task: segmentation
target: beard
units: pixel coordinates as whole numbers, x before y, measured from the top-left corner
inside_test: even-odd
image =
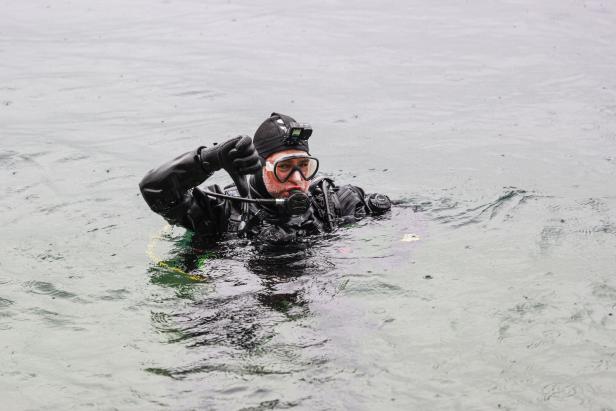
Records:
[[[291,191],[299,190],[300,191],[307,192],[309,187],[309,182],[305,180],[297,183],[292,183],[287,181],[286,183],[280,183],[276,178],[273,173],[264,170],[263,175],[263,181],[266,189],[270,195],[274,198],[286,198],[290,196]]]

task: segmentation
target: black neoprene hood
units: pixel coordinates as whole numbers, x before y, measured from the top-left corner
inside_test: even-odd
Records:
[[[309,153],[309,146],[307,140],[300,140],[293,144],[288,144],[285,140],[290,129],[290,124],[297,121],[291,117],[283,114],[276,113],[272,113],[270,117],[263,122],[256,131],[253,139],[253,143],[260,157],[265,159],[270,155],[277,152],[289,149],[296,149]]]

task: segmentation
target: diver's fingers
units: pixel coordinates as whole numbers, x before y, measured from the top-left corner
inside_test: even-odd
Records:
[[[260,159],[257,153],[253,152],[248,155],[237,158],[233,160],[233,164],[236,168],[243,167],[254,164],[255,165],[260,165]]]
[[[256,150],[254,147],[252,140],[249,136],[241,136],[238,142],[236,143],[235,148],[236,149],[238,153],[249,153]]]
[[[247,158],[237,159],[234,164],[235,168],[239,173],[244,174],[253,174],[260,170],[261,170],[261,160],[257,157],[251,157]]]
[[[245,157],[238,158],[233,161],[233,165],[236,170],[245,174],[253,173],[257,171],[261,168],[261,163],[259,158],[256,152],[255,152],[250,155]]]
[[[235,145],[236,146],[229,151],[229,158],[234,159],[240,157],[246,157],[255,153],[256,153],[256,149],[253,144],[249,136],[237,137],[239,139]]]

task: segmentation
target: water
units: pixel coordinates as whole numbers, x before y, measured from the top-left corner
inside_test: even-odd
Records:
[[[130,1],[32,1],[0,4],[0,180],[2,184],[0,270],[0,388],[3,409],[310,409],[611,410],[616,399],[616,253],[616,75],[616,5],[600,1],[342,2]],[[313,123],[312,150],[331,177],[390,195],[398,203],[388,218],[366,221],[315,241],[309,250],[264,254],[241,242],[226,243],[209,250],[192,249],[180,229],[169,230],[138,196],[137,183],[147,170],[184,151],[243,133],[249,134],[273,110]],[[191,277],[155,264],[159,259],[190,273]]]

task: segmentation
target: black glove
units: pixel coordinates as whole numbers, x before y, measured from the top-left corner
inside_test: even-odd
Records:
[[[213,172],[223,168],[232,176],[253,174],[261,169],[261,163],[258,154],[249,136],[239,136],[211,148],[202,148],[199,153],[203,169],[209,172]]]

